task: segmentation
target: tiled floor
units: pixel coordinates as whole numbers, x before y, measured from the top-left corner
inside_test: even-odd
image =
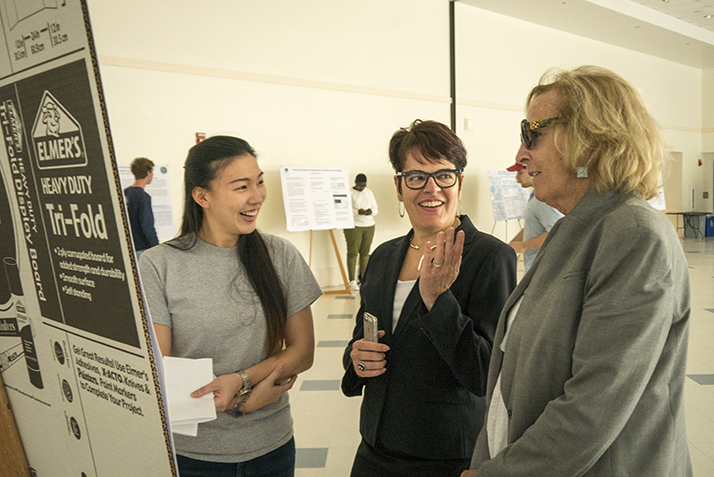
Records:
[[[315,359],[313,368],[299,376],[290,394],[297,450],[296,477],[319,476],[348,476],[356,448],[360,441],[358,426],[361,398],[347,398],[340,392],[340,381],[343,373],[342,364],[342,353],[352,333],[354,318],[359,306],[358,296],[324,295],[313,306],[316,342]]]
[[[312,368],[300,376],[290,394],[297,447],[296,477],[337,477],[348,476],[360,438],[358,429],[360,398],[345,398],[338,388],[342,374],[342,352],[352,333],[354,315],[359,307],[358,296],[327,295],[320,298],[313,306],[316,340],[315,362]],[[692,309],[688,366],[685,393],[688,439],[695,477],[714,477],[714,237],[707,241],[700,239],[685,239],[682,243],[689,263],[692,288]]]

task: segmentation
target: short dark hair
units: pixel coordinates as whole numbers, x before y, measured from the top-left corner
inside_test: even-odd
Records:
[[[397,172],[402,172],[408,153],[417,152],[420,157],[429,162],[436,163],[444,159],[452,163],[455,169],[463,171],[467,164],[467,155],[465,147],[459,137],[447,126],[439,122],[428,120],[424,121],[417,119],[407,128],[401,128],[393,134],[389,146],[389,158],[393,168]]]
[[[365,174],[361,173],[360,173],[356,175],[355,180],[356,183],[365,183],[367,182],[367,178]]]
[[[148,174],[152,171],[154,167],[154,163],[150,159],[143,157],[138,157],[133,160],[131,164],[131,171],[135,178],[135,180],[138,180],[146,178]]]

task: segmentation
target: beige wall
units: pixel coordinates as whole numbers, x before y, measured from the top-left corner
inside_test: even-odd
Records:
[[[179,224],[182,198],[182,164],[196,132],[234,134],[247,140],[257,149],[268,180],[269,196],[258,224],[262,230],[290,238],[307,258],[310,234],[286,232],[278,170],[281,165],[346,166],[351,176],[364,171],[380,205],[375,244],[404,233],[410,227],[406,219],[399,219],[391,171],[387,159],[387,144],[392,132],[418,118],[449,122],[448,0],[296,0],[217,0],[202,3],[161,0],[92,0],[89,5],[118,162],[126,163],[139,154],[170,165],[175,222]],[[457,131],[469,149],[463,207],[479,228],[490,233],[493,223],[486,172],[506,168],[514,159],[524,98],[546,68],[594,63],[613,69],[642,89],[674,150],[682,153],[682,195],[691,184],[702,190],[712,184],[695,167],[705,142],[714,151],[714,74],[457,3]],[[323,285],[337,282],[339,275],[327,232],[317,232],[313,249],[313,269]],[[506,227],[499,223],[494,233],[504,240]],[[464,120],[471,119],[475,128],[464,130]],[[516,233],[515,221],[509,227],[508,236]],[[345,242],[337,233],[343,251]]]
[[[703,142],[702,151],[709,153],[714,153],[714,68],[708,69],[702,71],[702,114]]]
[[[461,137],[466,141],[471,159],[468,171],[478,177],[481,187],[473,193],[474,199],[470,212],[477,217],[479,226],[490,231],[493,225],[489,194],[484,182],[487,171],[506,167],[513,162],[518,145],[518,124],[524,115],[523,107],[527,94],[546,70],[552,67],[571,68],[584,64],[594,64],[611,69],[633,83],[644,95],[654,115],[663,126],[665,136],[672,150],[681,153],[682,172],[678,178],[687,185],[678,189],[684,196],[690,185],[704,191],[706,180],[698,172],[696,164],[701,155],[702,129],[702,93],[701,70],[684,66],[628,50],[457,3],[457,35],[459,75],[457,100],[459,118],[472,119],[477,126],[471,131],[459,130]],[[501,238],[505,237],[504,223],[498,223],[494,233]],[[515,222],[509,228],[509,235],[514,234]],[[458,120],[457,127],[464,128],[464,120]],[[683,196],[674,200],[680,202]]]

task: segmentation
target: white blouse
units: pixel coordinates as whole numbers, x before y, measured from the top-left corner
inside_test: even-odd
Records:
[[[404,304],[416,281],[414,280],[402,281],[398,280],[394,297],[392,327],[392,333],[395,330]]]
[[[507,409],[501,393],[501,372],[499,372],[489,407],[487,425],[488,444],[490,457],[493,458],[508,445],[508,436],[509,418]],[[523,299],[523,294],[519,299],[512,307],[508,316],[506,330],[500,346],[501,351],[505,354],[505,350],[510,329]]]

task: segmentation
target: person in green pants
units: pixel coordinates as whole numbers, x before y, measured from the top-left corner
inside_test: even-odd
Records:
[[[351,290],[359,291],[358,278],[360,281],[369,259],[369,253],[375,230],[375,222],[374,217],[378,212],[378,206],[372,191],[366,187],[367,183],[367,176],[361,173],[355,177],[355,184],[351,190],[352,206],[354,218],[354,229],[343,229],[347,246],[347,266]],[[359,273],[356,277],[356,265],[359,254]]]

